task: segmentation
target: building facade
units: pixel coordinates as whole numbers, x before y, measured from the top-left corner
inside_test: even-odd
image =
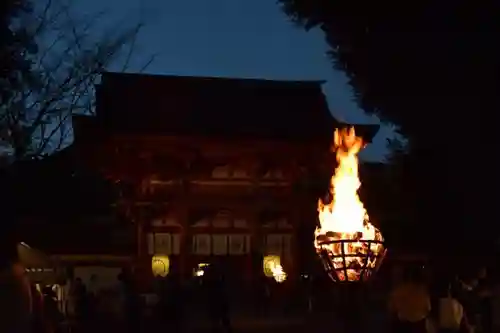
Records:
[[[278,255],[291,280],[301,271],[304,234],[310,232],[315,226],[317,197],[325,192],[334,161],[329,148],[335,127],[341,126],[330,114],[321,86],[322,82],[186,77],[104,73],[101,82],[96,88],[96,115],[92,117],[78,116],[73,119],[75,141],[72,147],[74,163],[101,174],[114,183],[120,191],[114,209],[134,227],[136,244],[133,256],[134,270],[145,283],[152,281],[151,260],[154,255],[169,256],[170,271],[186,277],[191,275],[199,263],[223,262],[229,271],[244,280],[252,280],[262,271],[262,256]],[[378,127],[367,127],[360,130],[370,139],[376,132]]]

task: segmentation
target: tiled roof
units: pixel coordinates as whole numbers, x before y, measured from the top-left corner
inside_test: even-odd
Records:
[[[331,141],[333,129],[340,125],[331,115],[321,87],[323,81],[284,81],[253,79],[132,74],[105,72],[102,76],[102,81],[97,87],[96,122],[108,133],[122,133],[222,137],[231,138],[242,137],[293,140]],[[367,126],[368,131],[360,130],[372,136],[378,131],[378,126]]]

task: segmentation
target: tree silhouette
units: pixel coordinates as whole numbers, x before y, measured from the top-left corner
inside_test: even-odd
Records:
[[[10,38],[2,39],[2,68],[0,116],[0,145],[3,149],[0,153],[4,165],[16,160],[37,158],[63,148],[72,140],[71,118],[72,114],[93,114],[93,87],[101,71],[122,60],[122,70],[128,70],[131,57],[142,23],[133,24],[118,30],[116,25],[100,34],[95,29],[103,18],[105,13],[93,13],[87,16],[78,15],[71,5],[62,0],[45,0],[32,7],[28,0],[8,0],[12,4],[2,9],[2,34]],[[145,67],[151,62],[153,58],[145,60]]]
[[[0,205],[3,217],[0,226],[0,242],[11,250],[23,232],[18,221],[27,215],[43,218],[49,211],[60,218],[70,214],[82,216],[82,208],[91,211],[86,203],[93,197],[101,198],[100,194],[110,191],[110,186],[96,176],[75,174],[71,165],[55,166],[54,162],[44,157],[69,145],[72,136],[71,117],[76,114],[94,114],[94,84],[99,78],[100,72],[111,66],[121,66],[122,72],[128,69],[142,23],[132,24],[121,29],[116,24],[100,34],[96,30],[105,12],[81,17],[66,0],[48,0],[33,2],[26,0],[6,0],[0,6]],[[112,193],[106,194],[102,201],[94,200],[96,210],[104,210],[108,208]],[[14,251],[0,251],[0,261],[8,262],[14,259],[9,257]],[[152,57],[145,60],[144,68],[152,61]]]
[[[31,35],[29,35],[24,27],[13,26],[12,21],[22,15],[33,13],[30,5],[27,1],[17,0],[5,0],[0,6],[0,101],[4,102],[8,100],[12,97],[12,89],[21,89],[22,81],[29,81],[32,74],[30,68],[30,62],[26,55],[36,53],[37,47]]]
[[[345,72],[354,91],[357,102],[367,113],[376,115],[383,121],[395,125],[397,131],[406,139],[405,146],[391,158],[397,179],[400,202],[393,205],[408,207],[400,219],[421,231],[420,235],[434,241],[437,249],[451,248],[450,239],[459,239],[491,245],[497,237],[495,202],[493,194],[498,163],[492,155],[496,150],[495,123],[489,120],[499,106],[498,90],[499,49],[497,45],[500,34],[500,10],[495,2],[418,1],[402,2],[384,1],[292,0],[278,0],[284,11],[294,22],[307,29],[320,29],[324,32],[334,67]],[[473,247],[461,242],[460,247],[468,251]],[[413,231],[406,233],[405,239],[415,238]]]

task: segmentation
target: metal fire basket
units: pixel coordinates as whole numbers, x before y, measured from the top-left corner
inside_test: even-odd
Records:
[[[381,265],[386,253],[386,249],[383,241],[377,240],[349,239],[336,239],[323,235],[318,237],[317,242],[318,254],[323,262],[324,268],[331,279],[336,282],[361,282],[369,280],[377,271]],[[354,243],[359,250],[352,254],[345,249],[353,248]]]

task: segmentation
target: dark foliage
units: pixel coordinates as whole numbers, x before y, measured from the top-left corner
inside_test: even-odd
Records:
[[[500,4],[495,1],[402,1],[278,0],[285,12],[296,22],[307,29],[319,28],[325,33],[333,65],[347,74],[359,105],[368,113],[377,115],[381,120],[395,125],[398,132],[408,140],[406,150],[397,152],[391,159],[393,171],[391,183],[399,186],[392,206],[402,211],[399,219],[401,240],[405,243],[412,241],[428,248],[433,243],[435,250],[470,250],[474,248],[484,251],[485,247],[472,246],[475,241],[489,246],[498,238],[495,207],[495,195],[498,165],[495,155],[497,141],[494,117],[500,103],[498,98],[500,49],[497,45],[500,34]]]
[[[73,115],[93,113],[94,101],[93,88],[103,70],[118,60],[122,60],[122,71],[128,70],[136,39],[142,24],[122,29],[115,25],[100,37],[91,31],[100,15],[80,15],[63,1],[0,0],[0,208],[3,216],[0,225],[0,244],[5,245],[0,251],[0,262],[11,260],[9,253],[15,253],[15,242],[25,238],[26,233],[21,222],[26,219],[73,222],[84,219],[89,215],[103,216],[109,211],[110,200],[117,198],[112,186],[95,175],[75,171],[68,167],[53,167],[51,162],[41,162],[47,155],[61,150],[70,143],[72,134],[71,119]],[[121,53],[127,45],[129,48],[126,53]]]
[[[32,36],[23,27],[16,27],[14,20],[20,16],[28,14],[32,11],[31,4],[28,0],[4,0],[0,5],[0,101],[5,103],[11,96],[13,87],[19,89],[23,86],[25,80],[30,80],[32,75],[30,68],[32,63],[27,59],[26,55],[37,52],[37,46]]]
[[[38,74],[32,70],[32,61],[29,57],[39,51],[33,34],[29,33],[27,27],[22,24],[24,17],[32,14],[32,3],[28,0],[4,0],[0,5],[0,106],[11,104],[16,106],[20,106],[20,101],[16,97],[16,92],[25,89],[27,84],[35,87]],[[24,112],[18,112],[14,115],[3,111],[1,106],[0,109],[0,144],[9,137],[14,146],[24,146],[26,143],[26,138],[18,125],[26,120],[27,114]],[[16,155],[21,155],[25,152],[21,149],[16,151]],[[0,165],[1,161],[2,156],[0,156]]]
[[[22,0],[5,0],[0,3],[0,105],[4,104],[8,100],[12,98],[12,88],[20,89],[24,81],[30,79],[31,75],[30,67],[31,63],[26,56],[28,52],[36,52],[36,45],[23,28],[16,28],[13,21],[20,16],[30,12],[31,10],[31,2]],[[12,209],[10,200],[1,200],[2,221],[4,225],[0,234],[0,269],[4,268],[17,259],[16,244],[17,239],[15,236],[16,232],[10,222],[15,218],[14,209]],[[5,114],[0,113],[0,141],[9,129],[6,125],[10,121],[4,119]],[[9,199],[12,193],[3,191],[7,182],[2,181],[2,199]],[[0,179],[9,179],[9,175],[6,170],[0,169]],[[0,155],[0,165],[2,164]]]
[[[0,201],[4,207],[3,212],[9,214],[14,221],[24,218],[33,218],[41,220],[49,220],[55,223],[60,220],[64,223],[74,223],[89,217],[105,216],[111,213],[111,205],[117,198],[117,190],[114,184],[101,177],[100,175],[79,170],[75,167],[61,166],[54,163],[50,157],[44,160],[16,162],[15,167],[1,169],[0,180],[2,187],[0,194]],[[2,223],[3,228],[8,225],[7,220]]]
[[[94,85],[99,78],[101,72],[111,65],[123,65],[122,70],[131,70],[129,66],[135,45],[135,41],[142,26],[140,23],[121,29],[115,25],[106,32],[91,31],[97,26],[104,28],[97,24],[103,13],[89,14],[81,14],[76,9],[62,1],[6,0],[0,6],[0,165],[6,165],[16,160],[27,160],[41,157],[62,149],[70,143],[72,135],[71,121],[72,115],[93,114],[94,106]]]

